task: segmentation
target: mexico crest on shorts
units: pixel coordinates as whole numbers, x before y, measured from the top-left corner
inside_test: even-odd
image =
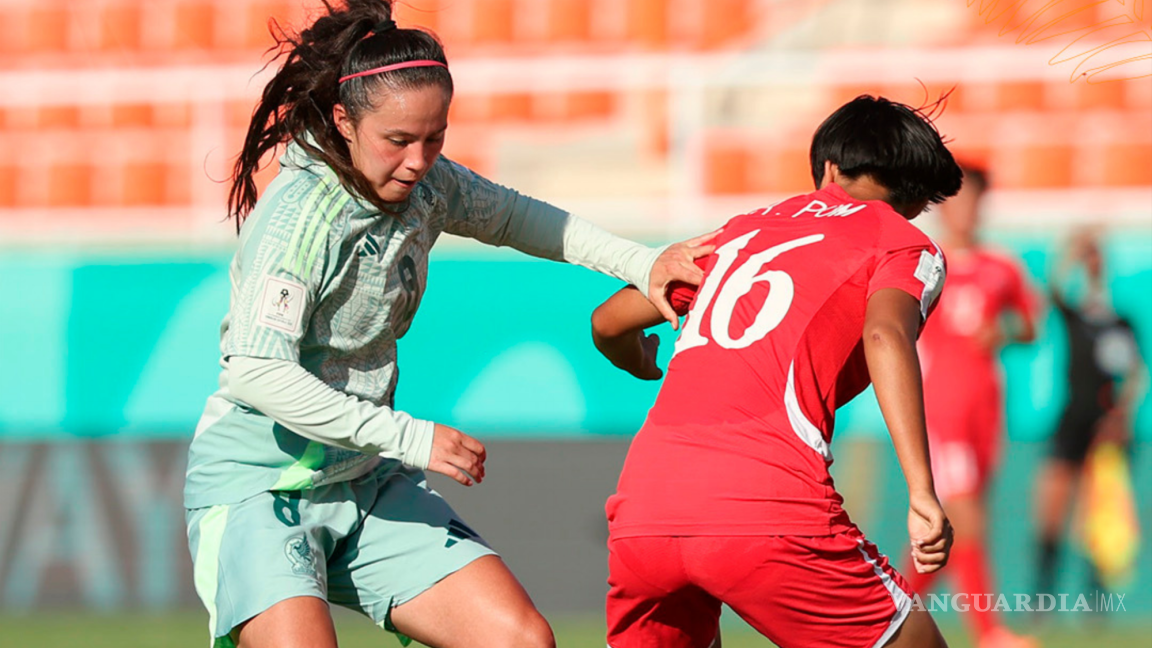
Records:
[[[316,576],[315,563],[315,558],[306,536],[297,536],[288,540],[285,546],[285,552],[289,560],[292,564],[292,570],[294,574]]]

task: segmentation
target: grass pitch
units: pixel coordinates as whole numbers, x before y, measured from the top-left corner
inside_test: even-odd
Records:
[[[22,616],[0,613],[0,648],[203,648],[208,645],[206,614],[194,612],[151,614],[100,614],[81,612],[57,612]],[[1045,648],[1148,648],[1152,643],[1152,629],[1146,619],[1123,619],[1133,623],[1107,624],[1108,618],[1074,627],[1054,621],[1037,633]],[[400,644],[391,636],[357,615],[340,611],[335,613],[341,648],[398,648]],[[559,648],[602,648],[604,644],[603,620],[587,617],[556,617],[552,619]],[[737,621],[724,626],[724,648],[770,648],[772,644]],[[946,618],[943,628],[952,648],[971,648],[963,630]]]

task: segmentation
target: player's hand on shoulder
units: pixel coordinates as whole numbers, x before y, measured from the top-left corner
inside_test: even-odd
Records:
[[[914,565],[918,573],[928,573],[936,571],[946,565],[953,540],[953,529],[943,509],[934,493],[910,494],[908,521],[909,536],[912,546],[912,556]]]
[[[471,486],[483,481],[485,474],[484,463],[486,459],[486,450],[482,443],[470,436],[452,427],[436,423],[434,428],[433,445],[428,470],[445,475],[466,486]]]
[[[721,230],[717,230],[682,242],[675,243],[666,248],[657,259],[651,271],[647,294],[648,298],[657,308],[667,321],[671,323],[674,330],[679,328],[679,318],[668,300],[667,294],[670,284],[677,281],[697,286],[703,281],[703,270],[695,263],[696,259],[712,253],[716,246],[710,243]]]

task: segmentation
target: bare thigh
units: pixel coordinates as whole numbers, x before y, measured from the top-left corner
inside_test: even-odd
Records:
[[[240,625],[233,635],[238,637],[238,648],[336,648],[337,640],[327,601],[313,596],[300,596],[284,600],[274,605],[255,617]]]
[[[414,598],[394,608],[391,613],[391,622],[399,632],[434,648],[554,648],[555,642],[549,625],[536,609],[527,593],[498,556],[488,555],[475,560]]]
[[[908,615],[901,627],[885,645],[886,648],[947,648],[947,644],[937,627],[929,612],[922,609],[913,609]]]

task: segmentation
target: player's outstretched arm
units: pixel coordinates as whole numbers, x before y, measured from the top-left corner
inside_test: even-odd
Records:
[[[651,301],[633,286],[628,286],[616,293],[597,308],[592,315],[592,336],[596,348],[617,367],[645,380],[656,380],[662,377],[662,370],[655,364],[659,341],[656,335],[645,335],[643,331],[664,321],[664,316]]]
[[[863,333],[864,351],[877,398],[909,489],[909,534],[913,545],[912,554],[917,570],[922,573],[936,571],[946,563],[952,539],[951,527],[935,493],[930,461],[923,402],[923,390],[916,341],[921,323],[920,303],[916,298],[899,289],[885,288],[874,293],[869,300]]]

